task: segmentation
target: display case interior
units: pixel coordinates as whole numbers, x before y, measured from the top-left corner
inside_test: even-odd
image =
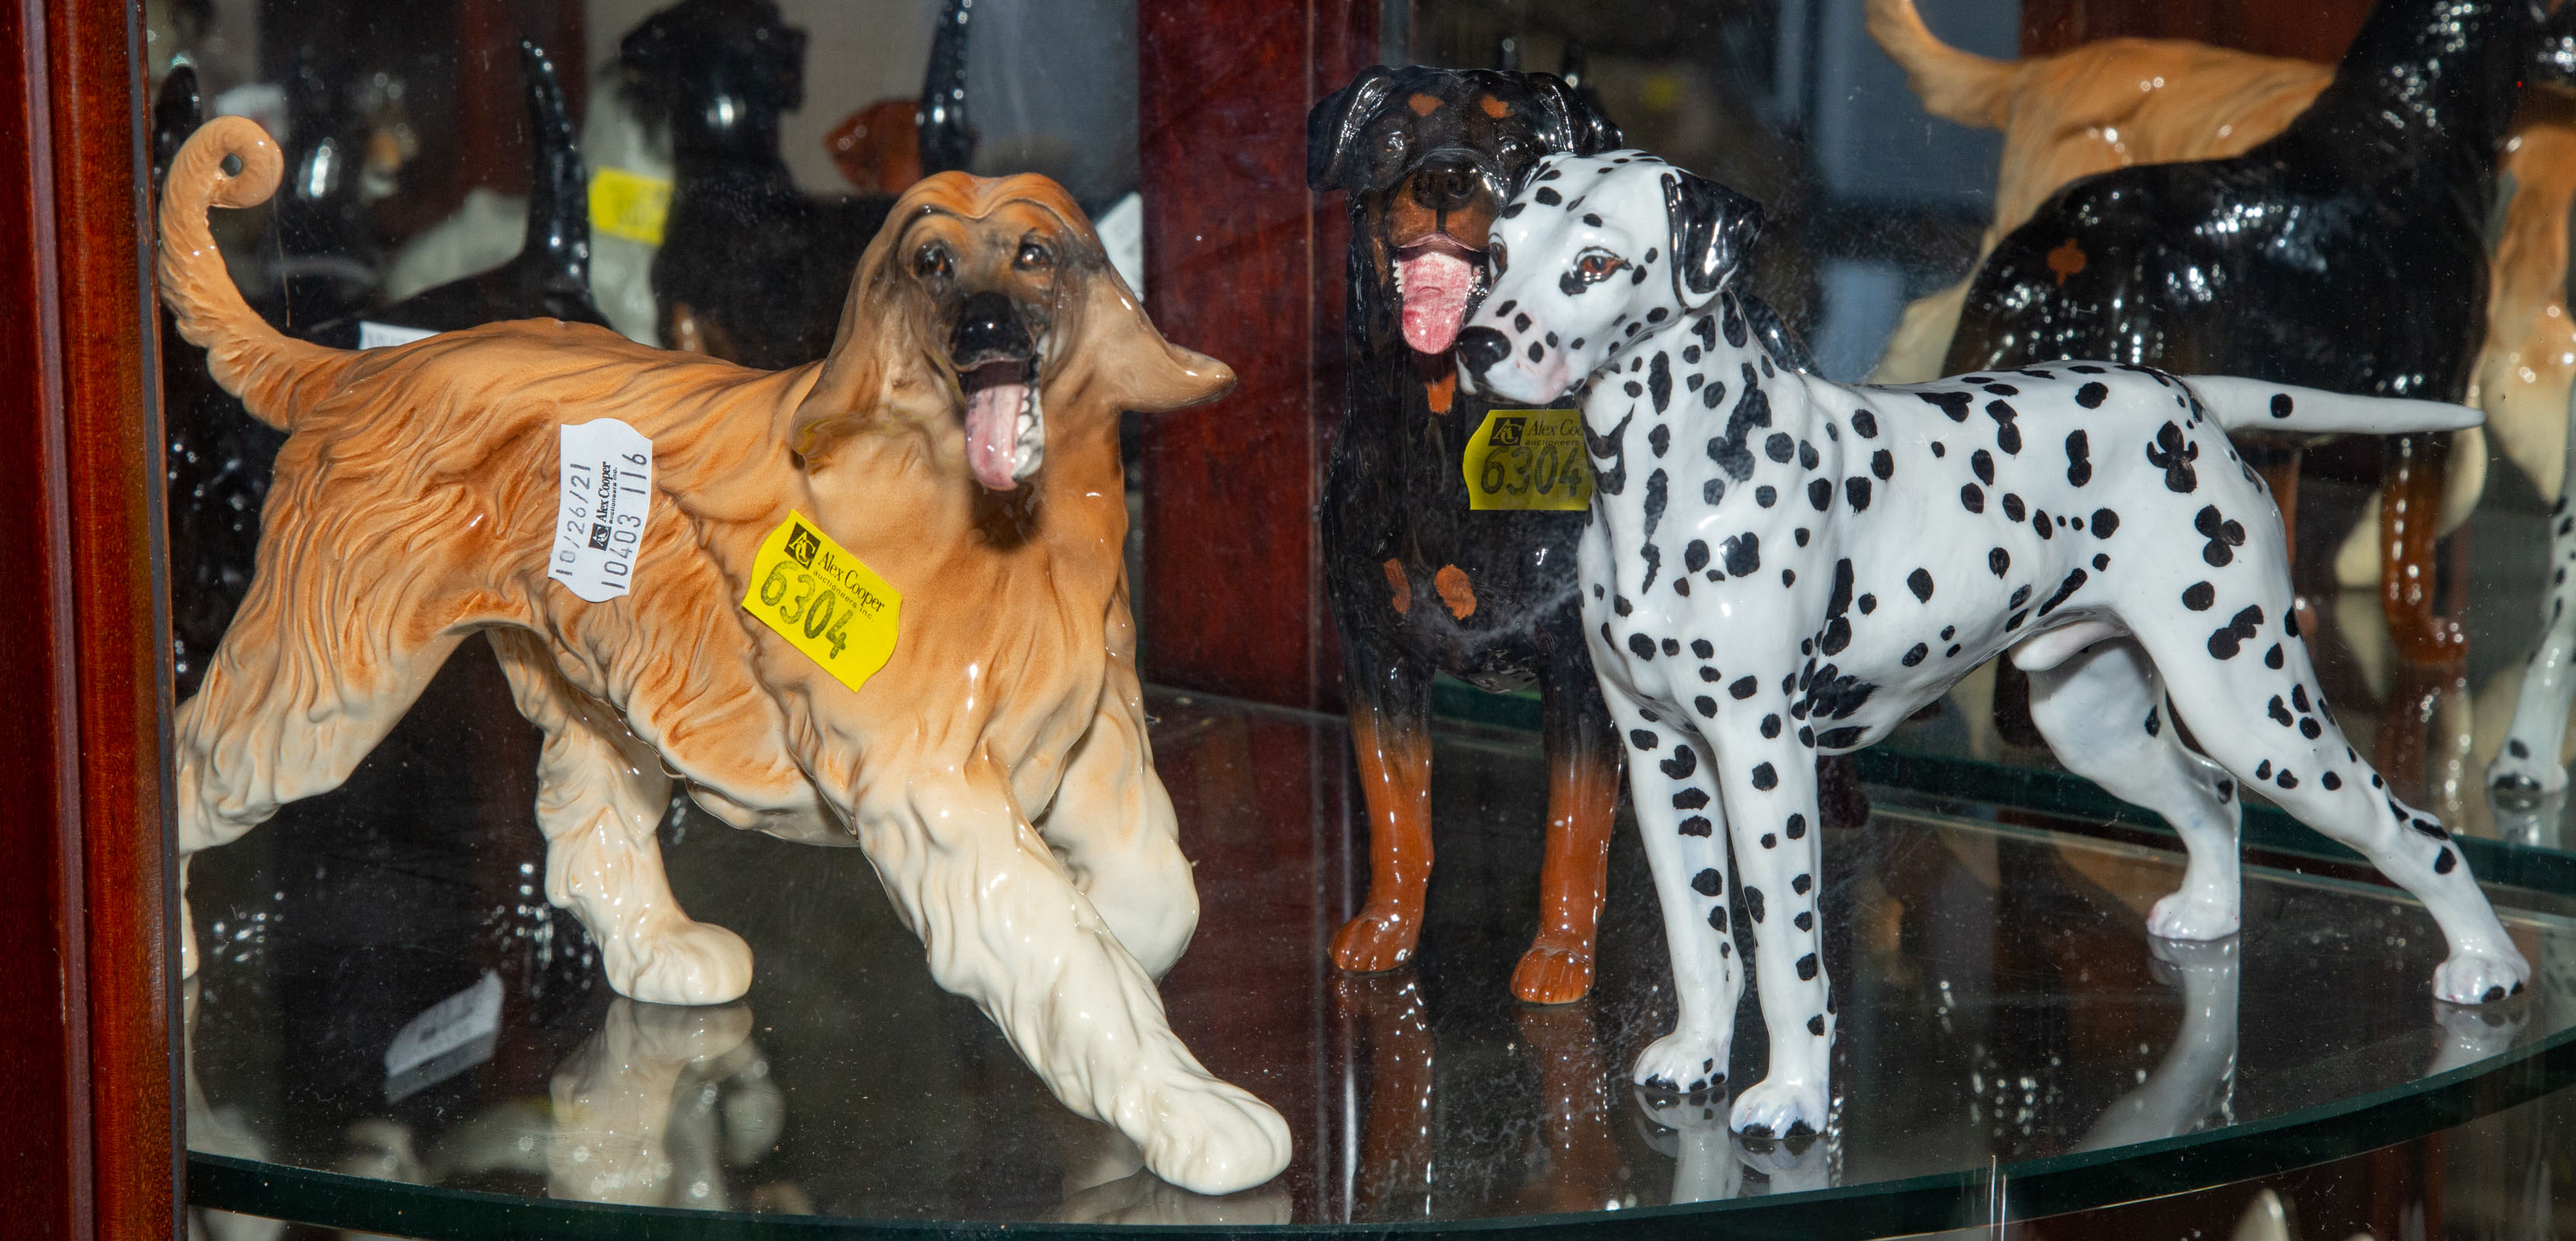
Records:
[[[1288,1127],[1287,1170],[1239,1194],[1197,1195],[1153,1174],[1133,1141],[1084,1118],[1019,1026],[957,993],[878,846],[822,851],[725,825],[690,760],[630,752],[680,781],[629,842],[662,857],[677,904],[750,946],[749,987],[648,992],[550,891],[541,747],[480,614],[347,779],[210,851],[181,841],[196,959],[182,999],[189,1190],[214,1233],[331,1227],[404,1235],[771,1235],[807,1229],[1425,1224],[1875,1236],[2012,1222],[2033,1238],[2130,1227],[2232,1227],[2257,1187],[2302,1203],[2304,1235],[2395,1234],[2409,1208],[2501,1234],[2565,1202],[2576,1034],[2576,849],[2565,826],[2571,650],[2567,252],[2576,180],[2576,18],[2524,0],[2230,0],[2186,6],[2025,0],[990,0],[145,0],[137,21],[139,152],[156,208],[192,134],[247,117],[282,157],[276,195],[207,220],[225,279],[290,348],[393,349],[482,324],[550,318],[615,358],[820,375],[866,346],[853,279],[931,277],[910,251],[862,267],[870,242],[977,199],[906,192],[938,173],[1049,177],[1110,301],[1237,381],[1213,405],[1123,415],[1088,488],[1103,590],[1082,621],[1143,679],[1145,782],[1166,789],[1200,912],[1176,965],[1130,997]],[[2415,899],[2247,788],[2242,932],[2192,943],[2147,934],[2185,858],[2173,827],[2065,768],[2033,727],[2029,677],[1998,658],[1818,770],[1817,868],[1792,904],[1719,840],[1689,924],[1740,963],[1790,916],[1819,943],[1825,1115],[1776,1136],[1730,1112],[1779,1037],[1746,1003],[1699,1077],[1665,1081],[1641,1061],[1679,1019],[1673,954],[1624,771],[1663,762],[1601,696],[1578,547],[1628,477],[1575,399],[1513,401],[1457,365],[1513,272],[1494,249],[1544,161],[1639,150],[1758,206],[1763,226],[1721,303],[1754,364],[1863,384],[2093,360],[2471,405],[2484,425],[2431,435],[2238,435],[2246,504],[2278,503],[2291,603],[2270,620],[2313,659],[2314,710],[2480,884],[2530,973],[2525,992],[2458,1007],[2428,993],[2444,938]],[[173,701],[195,702],[263,574],[292,492],[330,463],[242,404],[230,346],[166,309],[157,318]],[[2119,554],[2162,575],[2257,558],[2223,523]],[[980,513],[1049,484],[1038,459],[989,445],[958,477]],[[2332,218],[2288,277],[2208,238]],[[427,563],[409,525],[362,537],[322,520],[335,564]],[[771,460],[692,487],[828,469],[835,442],[802,422]],[[997,590],[905,621],[990,636],[1013,607]],[[1040,798],[1013,812],[1031,862],[1076,876]],[[1562,503],[1496,500],[1552,434]],[[936,308],[965,436],[977,414],[956,306]],[[1492,422],[1526,404],[1562,421],[1512,458]],[[1672,445],[1675,487],[1729,468],[1716,439]],[[896,543],[937,523],[892,511],[832,518]],[[2439,105],[2382,133],[2367,85]],[[977,546],[1043,537],[1049,515],[1022,503]],[[1930,508],[1883,540],[1966,538]],[[1668,265],[1708,242],[1673,205]],[[2180,184],[2233,224],[2175,223]],[[962,661],[977,712],[1004,657]],[[525,396],[570,350],[511,363]],[[823,795],[825,836],[867,816]],[[721,526],[678,494],[662,520]]]

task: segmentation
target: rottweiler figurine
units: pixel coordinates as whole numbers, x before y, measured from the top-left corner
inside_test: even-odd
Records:
[[[1584,650],[1573,551],[1587,514],[1580,511],[1472,511],[1461,456],[1489,413],[1488,403],[1457,391],[1450,347],[1489,280],[1488,230],[1520,176],[1547,153],[1596,153],[1621,146],[1619,129],[1556,76],[1541,73],[1373,67],[1309,114],[1309,187],[1347,192],[1353,229],[1347,268],[1350,345],[1346,414],[1336,438],[1319,520],[1328,584],[1342,641],[1351,724],[1371,825],[1371,879],[1367,906],[1334,937],[1335,964],[1356,972],[1391,970],[1409,961],[1418,943],[1431,858],[1429,697],[1432,674],[1442,670],[1494,693],[1536,683],[1542,692],[1550,795],[1540,932],[1513,975],[1514,994],[1533,1003],[1569,1003],[1587,994],[1621,768],[1618,744]]]

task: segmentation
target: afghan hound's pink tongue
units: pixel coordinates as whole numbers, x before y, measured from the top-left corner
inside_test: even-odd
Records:
[[[1026,383],[1008,382],[976,387],[968,393],[965,428],[968,444],[968,462],[976,478],[989,490],[1006,491],[1016,487],[1017,421],[1029,392]]]
[[[1460,333],[1475,278],[1475,267],[1466,257],[1442,248],[1430,247],[1396,258],[1402,301],[1403,337],[1412,349],[1429,355],[1448,351]]]

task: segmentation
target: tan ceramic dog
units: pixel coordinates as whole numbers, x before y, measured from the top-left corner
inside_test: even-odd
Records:
[[[1929,112],[1961,124],[2003,131],[2004,145],[1993,222],[1983,237],[1979,259],[2060,187],[2078,178],[2133,164],[2205,160],[2236,156],[2283,130],[2332,79],[2332,66],[2253,54],[2181,40],[2106,39],[2049,56],[1999,62],[1945,45],[1928,30],[1911,0],[1867,0],[1870,33],[1903,69]],[[2576,99],[2536,90],[2522,108],[2500,169],[2507,203],[2491,270],[2487,340],[2476,366],[2470,402],[2483,408],[2505,454],[2550,497],[2562,488],[2570,382],[2576,375],[2576,326],[2565,307],[2566,223],[2576,192]],[[1908,384],[1937,377],[1967,291],[1966,280],[1909,305],[1871,380]],[[2462,434],[2465,451],[2454,450],[2442,529],[2463,521],[2479,495],[2485,454]],[[2347,586],[2367,585],[2380,577],[2375,509],[2337,555],[2337,575]]]
[[[600,329],[545,320],[499,324],[360,354],[285,339],[246,308],[208,236],[207,207],[257,204],[278,183],[280,154],[254,124],[218,118],[194,136],[171,171],[162,218],[161,283],[188,339],[209,348],[212,374],[256,415],[289,431],[264,517],[257,579],[197,694],[178,711],[176,794],[183,856],[236,838],[287,802],[334,788],[377,742],[459,642],[485,634],[544,741],[537,815],[548,842],[546,894],[590,929],[614,988],[642,1001],[707,1004],[740,996],[751,974],[744,941],[677,908],[654,838],[675,777],[707,811],[738,827],[864,849],[943,988],[976,1000],[1065,1105],[1126,1132],[1158,1175],[1192,1190],[1222,1193],[1266,1181],[1286,1165],[1290,1135],[1274,1110],[1206,1072],[1168,1027],[1155,984],[1189,942],[1199,908],[1170,805],[1150,763],[1121,550],[1127,521],[1115,430],[1119,410],[1170,410],[1216,398],[1233,382],[1225,365],[1165,343],[1103,258],[1091,228],[1060,187],[1042,178],[933,177],[909,190],[861,262],[829,357],[775,374],[642,347]],[[794,509],[902,595],[891,660],[854,690],[743,608],[756,554]],[[588,603],[546,575],[557,522],[559,427],[614,417],[650,438],[654,485],[629,595]]]

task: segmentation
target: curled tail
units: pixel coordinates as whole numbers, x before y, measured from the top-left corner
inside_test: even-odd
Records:
[[[2357,396],[2235,377],[2192,376],[2181,378],[2215,422],[2228,431],[2265,430],[2305,433],[2349,433],[2390,434],[2462,429],[2482,424],[2485,416],[2477,409],[2452,403],[2402,398]]]
[[[1927,28],[1912,0],[1866,0],[1865,23],[1870,35],[1906,73],[1909,83],[1929,113],[1961,124],[1984,128],[2003,128],[2008,90],[2018,63],[2001,61],[1960,50],[1941,41]]]
[[[266,200],[279,183],[284,157],[260,126],[243,117],[217,117],[205,123],[183,146],[170,167],[161,198],[158,273],[163,298],[174,312],[182,338],[208,351],[208,369],[219,386],[241,399],[252,414],[271,426],[289,430],[291,407],[285,385],[300,373],[339,356],[341,352],[284,336],[253,311],[234,285],[209,231],[208,206],[250,207]],[[228,157],[238,159],[239,172],[228,175],[221,166]]]

